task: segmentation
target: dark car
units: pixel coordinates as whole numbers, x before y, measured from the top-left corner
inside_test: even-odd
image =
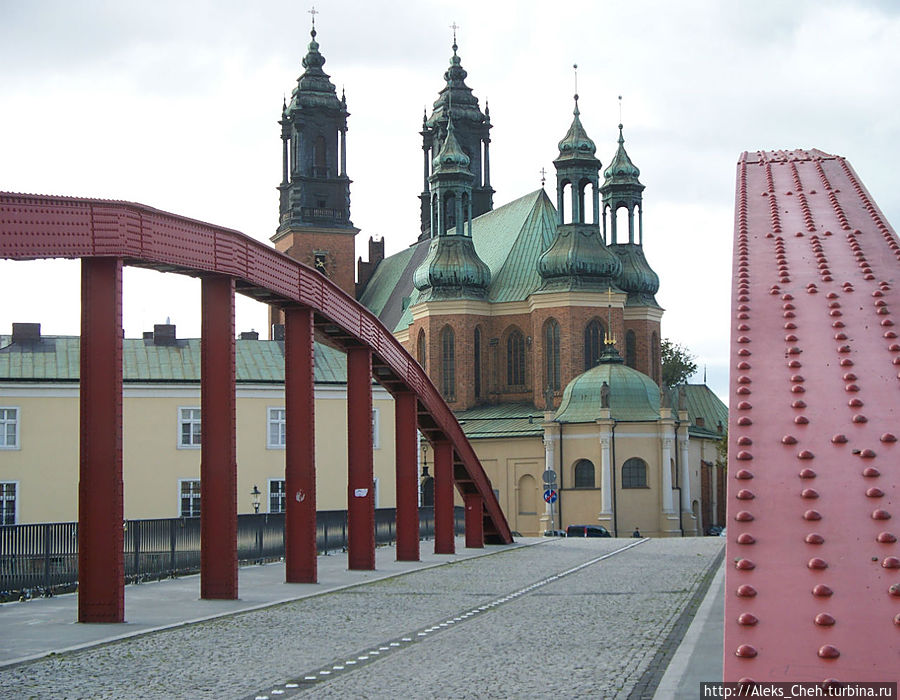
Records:
[[[566,537],[567,535],[566,531],[553,529],[555,530],[545,530],[543,534],[546,537]]]
[[[607,538],[612,537],[610,533],[605,527],[597,525],[571,525],[567,527],[566,534],[567,537],[598,537]]]

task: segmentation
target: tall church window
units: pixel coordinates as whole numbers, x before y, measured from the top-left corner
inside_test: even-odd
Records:
[[[545,385],[548,390],[559,391],[561,383],[560,376],[560,327],[558,322],[554,319],[550,319],[545,326],[544,350],[545,362]]]
[[[474,395],[477,399],[481,397],[481,375],[482,371],[481,362],[481,354],[482,336],[480,327],[476,327],[474,331],[473,366],[474,374]]]
[[[426,368],[426,338],[424,329],[420,329],[417,341],[417,360],[424,370]]]
[[[443,396],[447,400],[455,400],[455,339],[453,329],[449,326],[445,326],[441,334],[442,356],[442,367],[441,388]]]
[[[622,467],[622,488],[647,488],[647,465],[645,461],[636,457],[632,457],[625,461]]]
[[[589,460],[585,459],[581,459],[575,464],[574,473],[574,488],[595,488],[595,469],[593,463]]]
[[[636,368],[636,336],[633,330],[629,330],[626,332],[625,343],[625,364],[632,369]]]
[[[319,178],[327,177],[326,143],[323,136],[319,135],[315,141],[313,157],[313,176]]]
[[[525,344],[523,334],[518,330],[513,330],[509,335],[507,339],[507,384],[510,386],[524,386],[525,382]]]
[[[443,233],[456,227],[456,210],[457,206],[455,194],[451,192],[445,196],[444,205],[444,213],[443,230],[439,233]],[[456,233],[456,231],[452,231],[452,233]]]
[[[586,371],[597,365],[602,351],[605,330],[598,319],[593,319],[587,325],[585,329],[584,340],[584,370]]]

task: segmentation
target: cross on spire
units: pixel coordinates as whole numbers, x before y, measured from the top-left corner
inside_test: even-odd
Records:
[[[546,172],[545,168],[542,167],[540,171],[541,177],[541,181],[542,189],[545,185],[546,179]]]
[[[312,6],[310,10],[308,10],[308,12],[312,17],[312,28],[315,29],[315,18],[316,14],[320,14],[320,12],[315,9],[315,6]]]
[[[460,27],[461,26],[457,25],[455,21],[450,26],[450,27],[453,31],[453,41],[454,47],[457,43],[456,36],[456,32]]]
[[[575,91],[574,98],[577,103],[578,97],[577,77],[577,73],[578,65],[573,63]]]
[[[618,97],[619,109],[620,117],[619,122],[621,126],[622,123],[622,97],[620,94]]]

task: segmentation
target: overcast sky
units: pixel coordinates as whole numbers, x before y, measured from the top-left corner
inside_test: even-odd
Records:
[[[349,110],[348,172],[353,181],[351,215],[363,256],[369,235],[384,236],[389,255],[412,243],[419,230],[422,113],[437,97],[451,53],[451,23],[458,23],[459,54],[477,98],[489,101],[492,121],[491,167],[496,207],[540,187],[540,169],[546,167],[552,200],[552,161],[571,120],[574,63],[579,64],[580,115],[605,167],[615,151],[621,94],[627,151],[640,169],[644,190],[644,250],[662,282],[657,299],[666,310],[662,334],[691,348],[717,394],[727,397],[730,276],[736,160],[744,150],[814,147],[847,157],[892,223],[900,220],[896,167],[900,137],[900,3],[790,0],[515,2],[318,0],[317,37],[333,82],[346,92]],[[282,99],[295,86],[309,39],[309,5],[293,2],[169,2],[0,0],[0,190],[123,199],[234,228],[266,242],[277,227],[277,187],[281,172],[280,115]],[[9,333],[13,321],[40,321],[46,334],[79,333],[78,263],[0,262],[0,333]],[[199,283],[176,276],[129,268],[125,277],[125,332],[131,338],[170,317],[181,337],[199,336]],[[265,309],[239,298],[237,330],[266,330]]]

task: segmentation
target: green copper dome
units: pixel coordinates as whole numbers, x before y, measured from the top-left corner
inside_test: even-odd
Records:
[[[471,177],[469,171],[470,157],[462,150],[454,133],[453,118],[449,120],[447,135],[438,154],[432,161],[435,172],[464,172]]]
[[[413,283],[420,293],[420,301],[468,298],[481,299],[485,298],[491,277],[490,268],[477,256],[472,239],[468,236],[452,235],[442,235],[432,238],[426,258],[414,272]]]
[[[641,246],[636,244],[620,244],[609,247],[618,256],[622,266],[622,272],[616,280],[618,287],[628,293],[627,305],[657,305],[654,296],[659,288],[659,277],[650,267],[645,257]]]
[[[604,188],[613,185],[635,185],[640,186],[643,190],[643,186],[639,181],[640,170],[633,164],[624,147],[623,124],[618,124],[619,129],[618,148],[610,164],[604,172]]]
[[[557,227],[557,234],[551,247],[541,255],[538,261],[538,271],[544,281],[542,289],[566,290],[577,289],[605,289],[610,286],[615,287],[614,281],[622,272],[622,265],[617,256],[608,249],[602,239],[597,226],[589,224],[564,224]]]
[[[660,400],[659,387],[650,377],[625,365],[613,346],[606,347],[598,365],[576,377],[565,388],[559,408],[553,419],[561,423],[590,423],[599,418],[604,405],[604,393],[608,393],[608,406],[611,417],[618,420],[639,421],[654,421],[660,419]],[[604,382],[608,387],[608,392],[603,388]]]
[[[331,83],[329,75],[322,70],[326,58],[319,52],[319,45],[316,39],[316,31],[313,27],[307,55],[301,60],[304,71],[292,93],[292,98],[286,112],[305,107],[331,107],[335,109],[342,109],[342,104],[336,94],[335,86]]]
[[[575,99],[574,118],[564,138],[558,144],[559,156],[553,163],[558,163],[572,160],[595,161],[599,170],[600,164],[599,160],[595,157],[596,145],[588,136],[580,120],[580,113],[576,94]]]

